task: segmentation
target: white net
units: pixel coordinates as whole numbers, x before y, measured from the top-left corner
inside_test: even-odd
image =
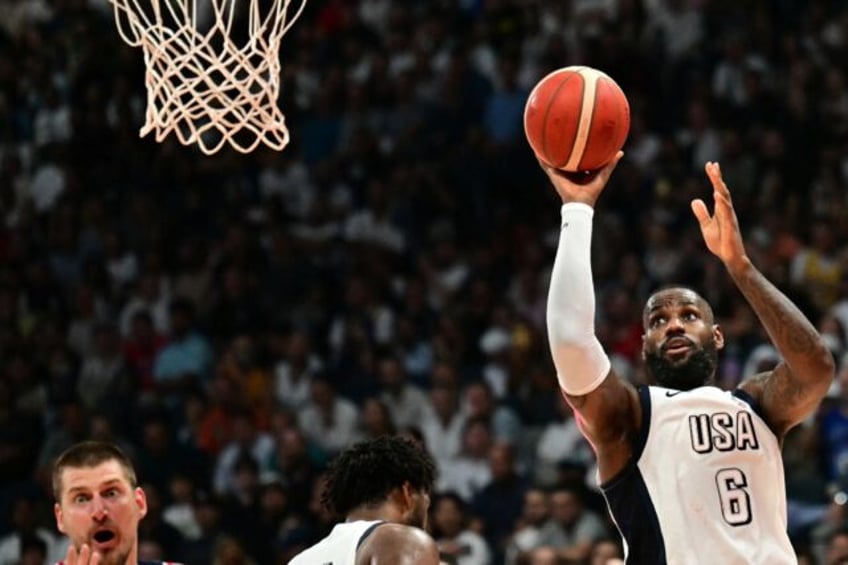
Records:
[[[297,0],[297,7],[291,6],[291,0],[109,0],[113,5],[119,34],[129,45],[142,48],[146,67],[145,85],[147,90],[146,120],[140,132],[141,137],[153,131],[158,142],[173,132],[184,145],[196,144],[207,156],[217,152],[227,143],[242,153],[249,153],[261,143],[280,151],[288,144],[289,135],[279,101],[281,67],[279,53],[281,39],[304,9],[305,0]]]

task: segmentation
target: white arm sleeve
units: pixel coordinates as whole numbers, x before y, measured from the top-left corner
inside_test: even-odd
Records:
[[[547,306],[547,319],[548,339],[560,386],[567,394],[575,396],[585,395],[598,387],[610,372],[611,363],[594,333],[595,299],[591,268],[591,245],[593,208],[583,203],[565,203],[561,210],[562,221],[560,239],[551,277]]]

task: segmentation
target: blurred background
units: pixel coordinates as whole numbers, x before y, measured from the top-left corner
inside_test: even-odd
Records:
[[[826,337],[840,374],[817,414],[792,432],[784,444],[790,530],[801,563],[848,563],[845,503],[848,473],[848,185],[848,4],[818,0],[329,0],[311,3],[283,41],[281,101],[293,141],[285,150],[205,156],[194,148],[137,137],[145,111],[143,54],[119,40],[108,0],[0,0],[0,565],[52,563],[67,547],[55,529],[49,483],[51,462],[64,448],[86,437],[114,441],[133,457],[151,506],[140,532],[140,556],[201,564],[280,564],[327,533],[333,521],[316,503],[323,469],[336,453],[357,439],[398,432],[418,438],[437,460],[440,473],[430,524],[444,554],[460,565],[604,563],[622,551],[595,484],[593,457],[560,396],[545,337],[545,297],[559,229],[559,202],[523,139],[522,114],[529,90],[548,71],[575,63],[597,67],[617,80],[631,103],[632,127],[622,160],[599,204],[593,246],[599,336],[620,375],[642,383],[640,309],[650,290],[669,281],[691,285],[711,301],[728,340],[721,357],[720,383],[727,388],[777,363],[777,355],[718,260],[707,253],[687,202],[711,195],[702,165],[717,159],[733,194],[749,253],[758,267],[797,303]]]

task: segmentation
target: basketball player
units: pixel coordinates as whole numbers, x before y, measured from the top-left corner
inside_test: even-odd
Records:
[[[397,436],[384,436],[376,439],[358,443],[341,453],[333,462],[328,470],[322,502],[331,512],[346,517],[345,522],[336,525],[326,538],[294,557],[289,565],[366,565],[383,563],[397,565],[440,565],[438,550],[433,539],[425,531],[431,490],[433,486],[435,467],[431,457],[411,440]]]
[[[138,524],[147,512],[146,494],[137,485],[136,474],[131,462],[122,451],[110,443],[88,441],[74,445],[59,456],[54,464],[52,481],[55,501],[54,510],[58,530],[70,538],[71,543],[65,559],[60,565],[167,565],[163,563],[138,561]]]
[[[730,195],[717,163],[707,163],[705,169],[713,188],[714,211],[711,216],[702,200],[694,200],[691,206],[708,249],[719,258],[763,325],[783,360],[771,371],[754,376],[732,391],[722,391],[714,385],[718,351],[725,345],[722,331],[716,324],[710,305],[695,290],[679,287],[665,288],[650,296],[643,310],[643,359],[657,386],[634,386],[617,376],[594,333],[595,302],[590,264],[590,245],[594,207],[622,153],[586,184],[576,184],[555,170],[543,167],[563,202],[561,233],[550,284],[547,319],[550,347],[563,393],[575,411],[582,431],[596,451],[602,491],[624,542],[627,564],[755,563],[772,565],[797,563],[786,532],[787,522],[781,443],[787,431],[813,413],[834,378],[834,362],[825,344],[806,317],[753,266],[746,253]]]

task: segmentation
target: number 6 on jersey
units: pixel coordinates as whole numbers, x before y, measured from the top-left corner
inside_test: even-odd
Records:
[[[749,524],[752,520],[750,497],[746,488],[748,484],[745,474],[739,468],[722,468],[717,472],[715,477],[722,508],[722,514],[725,521],[732,526],[740,526]]]

